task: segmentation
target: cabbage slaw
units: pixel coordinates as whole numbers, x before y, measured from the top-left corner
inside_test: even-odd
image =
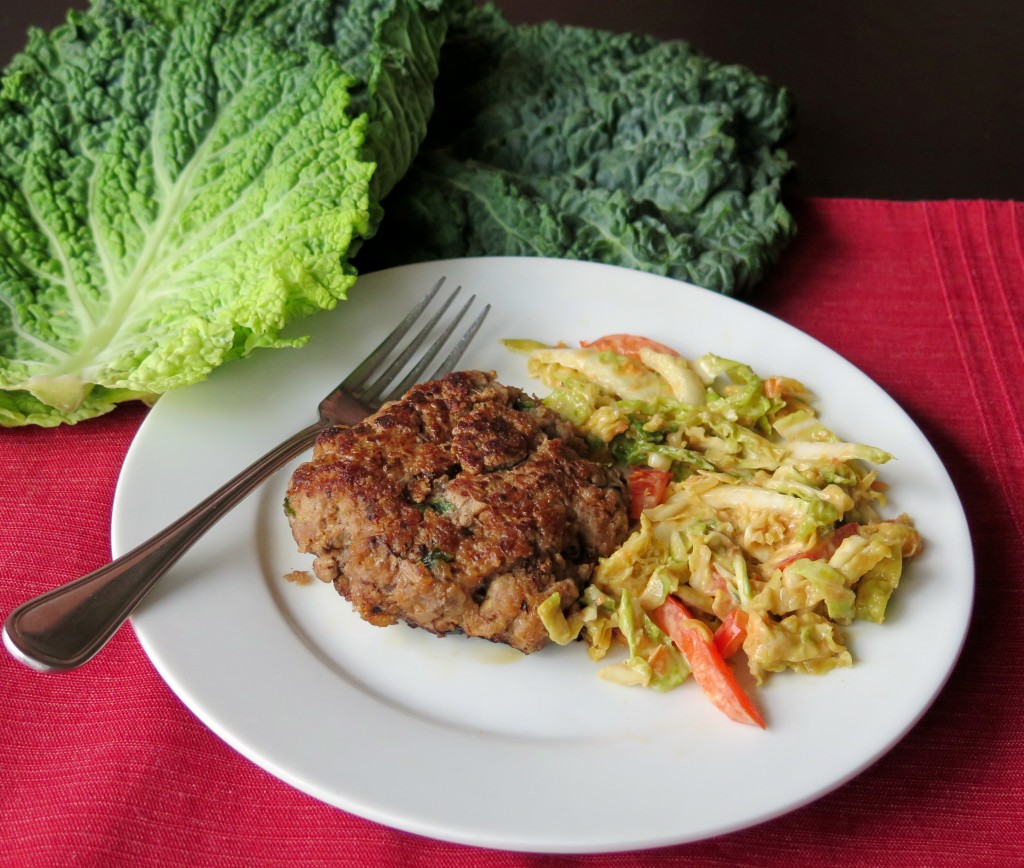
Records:
[[[582,637],[592,659],[602,662],[616,643],[626,646],[626,660],[605,665],[598,674],[617,683],[670,690],[692,674],[716,705],[736,720],[764,725],[755,709],[736,709],[746,697],[721,662],[742,647],[751,674],[759,685],[768,674],[788,670],[817,674],[854,663],[840,629],[858,619],[881,623],[906,559],[921,551],[921,538],[909,517],[883,518],[886,488],[875,468],[893,457],[879,448],[841,440],[817,417],[813,395],[795,378],[759,376],[750,366],[710,353],[689,361],[662,344],[628,335],[613,335],[578,348],[520,340],[505,341],[507,348],[527,354],[529,373],[552,390],[543,403],[580,427],[600,457],[628,468],[635,530],[617,551],[600,562],[581,596],[581,607],[566,617],[556,596],[545,602],[540,612],[552,640],[563,645]]]

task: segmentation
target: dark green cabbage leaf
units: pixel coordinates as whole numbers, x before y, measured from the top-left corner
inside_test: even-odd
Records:
[[[449,257],[484,255],[552,256],[611,263],[678,278],[728,294],[743,294],[759,280],[794,233],[794,223],[782,200],[782,180],[792,165],[780,146],[791,132],[794,108],[788,92],[742,67],[719,64],[682,42],[556,25],[512,26],[492,7],[477,7],[456,21],[443,48],[436,108],[427,139],[406,176],[385,203],[387,219],[358,262],[362,268]]]

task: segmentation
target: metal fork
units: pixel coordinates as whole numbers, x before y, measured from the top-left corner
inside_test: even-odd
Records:
[[[30,600],[15,609],[4,622],[3,639],[9,652],[25,665],[44,672],[72,669],[88,661],[105,645],[154,585],[215,522],[275,471],[313,445],[320,431],[332,425],[355,425],[386,402],[397,398],[422,379],[434,379],[452,371],[479,329],[490,308],[487,304],[429,376],[422,377],[447,343],[476,297],[472,296],[442,329],[401,380],[395,382],[430,336],[462,287],[457,287],[401,350],[400,342],[421,317],[444,283],[444,276],[381,343],[347,378],[320,401],[317,420],[267,453],[165,529],[106,566]]]

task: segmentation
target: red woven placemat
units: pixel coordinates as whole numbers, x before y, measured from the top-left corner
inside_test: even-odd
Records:
[[[59,675],[36,674],[0,654],[0,864],[15,866],[88,865],[464,865],[468,866],[601,865],[1021,865],[1018,842],[1024,814],[1024,718],[1017,708],[1024,670],[1018,650],[1024,638],[1024,506],[1015,481],[1024,478],[1024,401],[1019,383],[1024,367],[1024,203],[994,202],[909,203],[811,199],[795,204],[800,236],[751,302],[819,338],[869,374],[910,413],[943,458],[967,508],[978,570],[976,607],[964,654],[946,689],[923,719],[892,752],[841,789],[785,817],[717,839],[644,853],[569,858],[500,853],[417,838],[332,809],[290,788],[233,752],[191,715],[156,675],[128,627],[121,631],[104,653],[80,670]],[[0,430],[0,616],[31,595],[101,565],[109,558],[110,507],[121,462],[146,410],[132,406],[72,428]],[[700,782],[679,773],[681,800],[700,797]]]

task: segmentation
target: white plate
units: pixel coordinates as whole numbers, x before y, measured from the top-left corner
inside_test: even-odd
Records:
[[[605,683],[581,646],[548,648],[528,657],[481,640],[437,637],[402,626],[379,629],[360,621],[329,585],[287,583],[283,574],[309,568],[312,559],[296,552],[281,506],[290,469],[282,471],[215,527],[164,580],[133,618],[135,630],[158,671],[192,711],[239,752],[284,781],[328,804],[412,833],[481,846],[525,851],[594,852],[644,848],[705,838],[755,824],[819,797],[864,769],[898,741],[928,708],[952,669],[965,635],[973,598],[973,558],[964,514],[947,472],[919,429],[879,387],[838,355],[799,331],[745,304],[681,283],[624,269],[566,261],[491,258],[417,265],[361,276],[348,301],[299,325],[313,335],[303,349],[266,351],[218,370],[207,382],[164,396],[148,416],[131,448],[116,493],[112,534],[115,555],[126,551],[189,507],[258,455],[313,418],[315,404],[441,274],[477,293],[495,308],[462,366],[497,370],[502,380],[535,389],[522,360],[499,345],[504,336],[573,341],[626,330],[661,340],[692,356],[708,351],[750,362],[759,373],[796,375],[818,394],[824,419],[842,436],[880,446],[898,456],[883,472],[892,486],[891,513],[911,513],[926,539],[926,552],[910,566],[884,626],[859,625],[846,631],[857,665],[825,676],[777,675],[755,693],[769,730],[730,723],[690,683],[666,695]]]

